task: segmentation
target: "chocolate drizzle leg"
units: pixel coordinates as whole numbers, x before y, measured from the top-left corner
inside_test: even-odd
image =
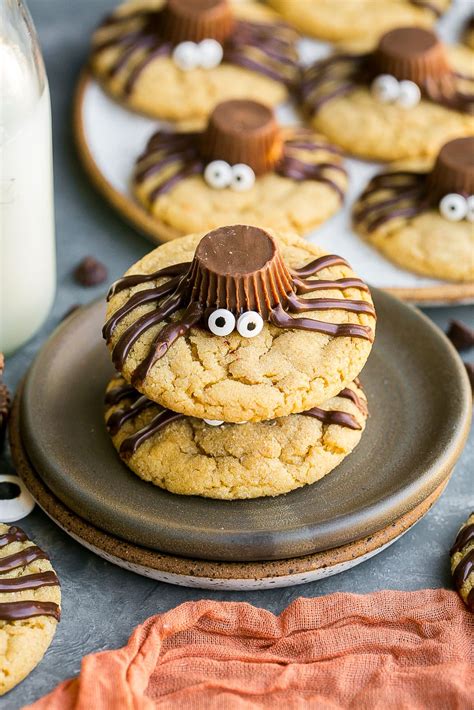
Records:
[[[38,589],[51,586],[59,586],[59,581],[54,571],[48,571],[11,577],[3,577],[3,575],[22,567],[24,567],[37,560],[49,560],[47,554],[34,544],[12,554],[0,557],[0,593],[6,594]],[[58,621],[60,620],[60,609],[58,604],[46,601],[20,600],[22,601],[0,602],[0,621],[10,621],[22,620],[38,616],[51,616]],[[6,533],[0,534],[0,549],[5,548],[16,542],[27,542],[28,538],[24,531],[15,526],[11,526]]]
[[[115,50],[115,54],[108,70],[109,76],[125,75],[122,90],[123,97],[132,94],[139,78],[150,62],[160,57],[170,57],[175,46],[184,41],[198,42],[208,38],[216,39],[224,49],[224,61],[256,72],[283,84],[291,89],[296,87],[300,74],[296,47],[297,33],[283,22],[261,22],[241,21],[233,17],[232,6],[223,0],[213,2],[198,0],[168,0],[160,10],[141,9],[125,14],[119,10],[105,18],[93,38],[92,56],[95,60],[106,51]]]
[[[302,102],[309,113],[314,116],[330,101],[351,93],[359,86],[369,86],[376,77],[385,74],[393,76],[398,80],[408,80],[417,84],[423,98],[453,110],[471,114],[474,110],[474,78],[458,74],[450,65],[443,45],[432,31],[416,27],[394,29],[383,35],[374,51],[366,54],[335,54],[310,66],[304,71],[301,87]],[[467,82],[470,87],[470,93],[465,93],[463,88]]]
[[[106,420],[107,429],[112,437],[117,435],[126,422],[134,419],[145,409],[153,409],[157,412],[147,424],[139,428],[132,434],[122,439],[119,449],[119,454],[124,460],[128,460],[138,449],[145,442],[173,422],[187,417],[164,408],[142,396],[122,379],[120,384],[114,384],[113,388],[107,391],[105,398],[106,407],[111,405],[111,398],[115,402],[123,401],[121,408],[114,411]],[[334,424],[355,430],[361,430],[361,426],[353,415],[347,412],[335,410],[326,410],[316,407],[301,413],[317,419],[326,425]],[[337,397],[351,400],[363,415],[367,417],[367,407],[365,401],[352,389],[348,387],[342,390]],[[136,406],[143,401],[139,407]]]
[[[230,227],[222,227],[207,234],[197,246],[193,261],[188,266],[179,264],[179,277],[170,266],[151,275],[134,275],[126,277],[112,287],[111,293],[115,294],[126,288],[150,283],[152,287],[131,294],[122,306],[113,313],[104,327],[104,336],[109,342],[113,337],[117,326],[138,307],[147,307],[147,311],[139,317],[120,334],[113,347],[112,358],[117,369],[122,370],[129,353],[139,338],[151,328],[162,326],[149,344],[147,352],[130,377],[135,388],[141,385],[157,361],[163,357],[177,340],[196,326],[205,326],[205,315],[219,308],[228,310],[237,317],[249,311],[256,312],[265,320],[280,328],[309,330],[333,337],[353,337],[373,341],[372,327],[358,323],[329,323],[318,319],[292,316],[309,311],[339,310],[375,318],[375,311],[369,301],[346,298],[304,298],[298,294],[327,289],[356,288],[366,292],[367,287],[356,278],[324,279],[318,287],[320,271],[337,265],[348,266],[345,260],[335,255],[323,256],[300,268],[290,271],[284,263],[276,243],[270,235],[263,230],[255,227],[237,225]],[[168,288],[170,281],[158,285],[154,282],[166,274],[172,275],[174,291]]]

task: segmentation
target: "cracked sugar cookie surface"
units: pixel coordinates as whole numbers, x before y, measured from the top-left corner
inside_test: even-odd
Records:
[[[437,210],[433,209],[409,219],[400,218],[392,220],[369,232],[360,226],[357,231],[370,243],[392,261],[405,269],[420,274],[456,282],[472,282],[474,278],[474,231],[472,223],[465,221],[453,223],[441,216]]]
[[[283,83],[262,73],[224,61],[218,66],[212,69],[197,68],[185,71],[181,70],[168,55],[158,55],[146,60],[147,37],[140,38],[135,47],[122,38],[141,32],[144,20],[136,13],[162,10],[165,0],[129,0],[118,7],[110,18],[120,19],[119,23],[111,22],[97,29],[93,36],[90,65],[95,76],[107,92],[128,108],[151,117],[191,125],[200,125],[219,102],[229,99],[240,98],[253,99],[274,107],[288,99],[288,87]],[[237,2],[232,4],[236,19],[255,23],[274,24],[278,18],[271,10],[252,2]],[[262,53],[258,46],[249,49],[249,62],[262,63]],[[287,27],[284,35],[295,32]],[[276,27],[273,34],[279,33]],[[270,66],[274,60],[270,57]]]
[[[346,95],[334,98],[321,106],[311,121],[314,129],[323,132],[328,139],[351,154],[370,159],[389,161],[434,157],[443,144],[453,139],[474,134],[474,116],[422,99],[417,106],[407,109],[393,103],[382,104],[374,98],[369,87],[359,86]],[[454,69],[470,77],[474,75],[471,51],[462,46],[446,48]]]
[[[370,37],[377,38],[385,32],[395,27],[406,26],[419,26],[430,27],[437,21],[436,13],[419,3],[408,0],[385,0],[381,2],[374,0],[345,0],[336,4],[331,0],[269,0],[269,4],[302,33],[326,40],[338,42],[361,38],[365,40]],[[441,14],[449,8],[450,0],[432,0],[429,4]]]
[[[281,328],[264,321],[262,330],[255,338],[244,338],[235,330],[225,337],[213,335],[205,327],[195,327],[174,342],[165,355],[155,362],[144,379],[135,387],[150,399],[174,411],[194,417],[231,422],[261,421],[300,412],[319,405],[334,396],[360,373],[371,350],[375,319],[371,314],[332,308],[328,310],[313,310],[292,316],[319,320],[332,324],[356,324],[367,329],[372,338],[352,337],[336,337],[312,331]],[[149,274],[173,264],[191,261],[203,234],[184,237],[158,247],[133,266],[126,274]],[[327,253],[292,234],[275,233],[268,230],[278,244],[284,261],[290,269],[302,267]],[[145,331],[132,346],[119,369],[128,383],[149,353],[153,340],[164,326],[160,324]],[[319,289],[305,294],[300,298],[339,299],[372,305],[370,293],[362,287],[341,287],[341,289]],[[135,308],[120,320],[108,343],[112,352],[122,336],[140,318],[153,311],[154,306],[146,304]],[[159,286],[167,280],[161,279],[122,290],[111,297],[107,311],[107,318],[126,305],[132,296],[143,289]],[[342,264],[325,268],[316,275],[324,281],[356,277],[350,267]],[[170,320],[179,318],[179,313]]]
[[[455,542],[451,550],[451,570],[454,584],[461,597],[470,610],[474,613],[474,513],[471,513],[468,519],[459,532]]]
[[[4,694],[25,678],[41,660],[53,638],[59,618],[61,597],[59,583],[51,564],[45,553],[32,542],[21,529],[14,525],[10,526],[0,523],[0,695]]]
[[[314,413],[320,418],[303,414],[295,414],[275,420],[255,423],[211,425],[193,417],[182,417],[167,424],[141,442],[131,456],[120,453],[128,467],[142,479],[176,494],[201,496],[222,499],[239,499],[280,495],[307,484],[313,483],[331,472],[358,444],[364,429],[367,417],[366,398],[359,384],[351,383],[340,395],[332,398]],[[127,420],[112,432],[112,440],[117,450],[151,423],[163,409],[157,405],[143,407],[138,414]],[[110,418],[131,411],[131,406],[137,406],[137,392],[106,408],[105,418],[111,422]],[[122,378],[114,378],[109,385],[108,392],[116,392],[126,384]]]

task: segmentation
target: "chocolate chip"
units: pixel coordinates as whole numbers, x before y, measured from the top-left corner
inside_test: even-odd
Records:
[[[87,256],[78,264],[74,272],[74,275],[77,282],[86,287],[96,286],[106,281],[107,279],[107,269],[102,263],[91,256]]]
[[[2,449],[4,442],[8,418],[9,418],[11,401],[10,393],[5,383],[0,382],[0,450]]]
[[[467,363],[465,362],[464,364],[470,381],[471,387],[474,394],[474,363],[471,362]]]
[[[474,330],[472,329],[466,324],[458,320],[451,320],[449,326],[447,333],[447,336],[451,341],[457,350],[466,350],[474,346]]]

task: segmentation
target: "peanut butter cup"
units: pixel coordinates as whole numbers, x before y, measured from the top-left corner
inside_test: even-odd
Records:
[[[474,137],[466,137],[453,140],[445,144],[440,151],[437,158],[432,172],[428,175],[426,188],[431,200],[435,203],[448,193],[457,193],[461,195],[469,196],[474,194]]]
[[[405,27],[391,30],[382,37],[372,57],[372,68],[378,74],[389,74],[400,80],[409,80],[421,86],[431,79],[438,79],[450,72],[449,64],[444,47],[434,32],[418,27]]]
[[[162,12],[161,21],[161,32],[164,39],[176,44],[183,41],[199,42],[205,39],[214,39],[219,42],[223,42],[231,33],[234,25],[232,11],[228,0],[167,0]]]
[[[202,156],[206,159],[211,160],[220,159],[232,164],[244,163],[252,168],[257,176],[273,169],[280,158],[282,153],[282,140],[280,131],[273,112],[269,107],[254,101],[246,100],[231,100],[222,103],[217,106],[210,117],[208,125],[200,139],[200,147]]]
[[[206,308],[211,307],[225,308],[236,314],[246,311],[256,311],[266,319],[276,305],[285,301],[292,288],[291,274],[284,264],[274,239],[265,231],[256,227],[239,225],[232,227],[225,227],[212,231],[203,238],[197,247],[191,272],[194,283],[192,298],[202,302]]]

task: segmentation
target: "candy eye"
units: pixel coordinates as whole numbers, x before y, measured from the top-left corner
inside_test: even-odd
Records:
[[[217,309],[208,317],[208,328],[214,335],[221,336],[227,336],[234,331],[236,322],[235,317],[228,309]]]
[[[234,191],[247,191],[251,189],[255,182],[255,174],[252,168],[245,164],[242,163],[232,166],[232,179],[231,186]]]
[[[227,162],[220,160],[215,160],[207,165],[204,172],[204,178],[210,187],[217,189],[223,189],[231,185],[233,178],[233,172],[231,167]]]
[[[474,222],[474,195],[472,195],[468,197],[466,201],[467,205],[467,213],[466,217],[469,222]]]
[[[189,71],[197,68],[200,64],[200,51],[198,45],[191,41],[184,41],[175,47],[172,53],[172,58],[175,64],[183,71]]]
[[[399,95],[397,99],[397,104],[404,108],[413,108],[420,102],[421,94],[419,87],[414,82],[407,80],[399,81]]]
[[[439,208],[441,215],[450,221],[456,222],[460,221],[466,217],[468,213],[468,202],[462,195],[455,193],[451,193],[444,196],[439,203]]]
[[[393,103],[399,98],[400,90],[400,85],[398,81],[393,75],[383,74],[375,78],[371,85],[371,91],[375,98],[382,103]]]
[[[252,311],[248,311],[239,316],[237,323],[237,329],[240,335],[247,338],[252,338],[260,334],[263,328],[263,320],[259,313]]]
[[[212,420],[204,419],[203,421],[207,424],[211,426],[219,426],[223,424],[225,422],[222,420]]]
[[[23,483],[17,476],[6,474],[0,475],[0,521],[7,523],[17,521],[27,516],[34,508],[35,502]]]
[[[221,63],[223,56],[223,48],[215,39],[204,39],[198,44],[199,56],[199,66],[205,69],[212,69],[216,67]]]

